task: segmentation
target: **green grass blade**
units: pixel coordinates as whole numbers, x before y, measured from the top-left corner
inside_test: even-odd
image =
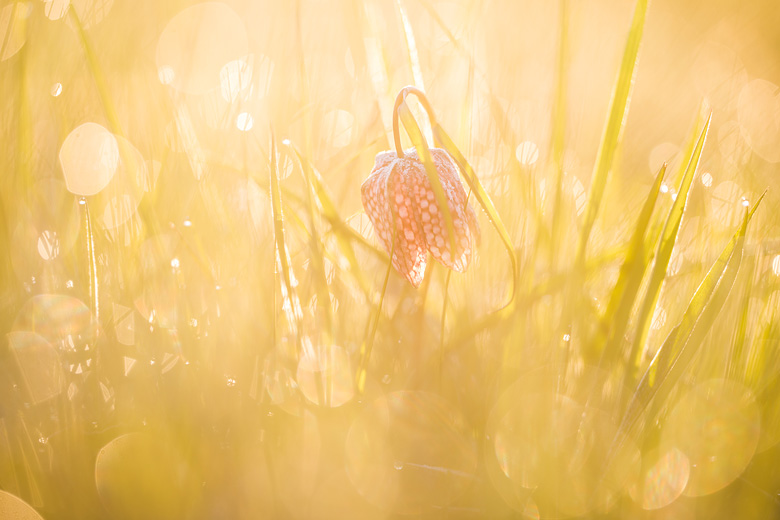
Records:
[[[299,163],[306,185],[306,208],[308,215],[310,230],[309,242],[311,253],[310,259],[313,269],[313,278],[317,300],[317,307],[320,311],[323,319],[323,334],[325,344],[330,344],[333,339],[333,319],[331,310],[330,291],[328,287],[325,270],[324,251],[316,213],[313,194],[314,188],[311,179],[312,175],[308,163],[302,160],[299,152],[293,149],[299,159]]]
[[[691,156],[687,162],[686,168],[677,197],[673,204],[662,231],[649,284],[637,318],[637,330],[632,349],[631,357],[634,373],[638,370],[645,350],[645,345],[652,317],[661,289],[686,207],[690,190],[701,156],[706,139],[711,120],[711,113],[700,134]]]
[[[442,213],[450,244],[450,249],[454,259],[457,251],[456,242],[456,235],[452,215],[447,200],[446,195],[440,181],[438,172],[434,163],[427,142],[404,98],[397,109],[402,122],[418,154],[419,158],[423,164],[436,200],[438,206]]]
[[[731,355],[729,359],[726,371],[727,377],[735,379],[741,378],[744,373],[744,360],[745,342],[747,335],[747,329],[750,316],[750,302],[752,294],[752,281],[755,270],[755,257],[750,264],[748,275],[746,277],[745,290],[740,303],[739,314],[731,350]]]
[[[291,332],[295,337],[297,348],[296,357],[300,355],[303,344],[301,340],[301,333],[302,311],[293,282],[293,277],[289,253],[285,243],[284,216],[283,218],[281,191],[279,185],[279,176],[278,163],[275,140],[272,134],[270,165],[270,186],[274,227],[274,236],[276,252],[276,261],[280,268],[282,277],[282,297],[287,308],[288,321]]]
[[[645,237],[650,220],[657,201],[666,171],[668,165],[664,164],[659,171],[642,208],[627,250],[625,258],[605,312],[602,317],[594,348],[601,351],[610,359],[615,359],[619,354],[619,347],[626,330],[635,299],[649,262],[649,256],[646,249]]]
[[[512,271],[512,288],[509,299],[505,307],[514,301],[516,293],[517,263],[511,238],[494,204],[484,189],[475,172],[466,159],[449,136],[438,123],[434,123],[433,129],[434,137],[439,146],[446,150],[455,161],[477,201],[485,212],[491,224],[495,229],[506,249],[510,259]]]
[[[596,219],[603,197],[607,181],[619,143],[629,107],[640,46],[647,12],[648,0],[638,0],[634,12],[632,21],[623,55],[620,69],[615,83],[610,101],[608,118],[601,140],[592,176],[590,191],[579,241],[577,257],[577,263],[581,264],[584,260],[589,236]]]
[[[563,179],[564,171],[563,158],[565,145],[566,117],[566,95],[568,87],[568,67],[569,5],[569,0],[562,0],[559,7],[560,11],[560,32],[558,44],[556,83],[552,116],[551,145],[556,178],[554,195],[552,207],[552,216],[550,236],[550,264],[553,271],[558,268],[558,245],[561,240],[560,233],[562,216],[561,211],[561,203],[563,188]]]
[[[77,34],[83,50],[88,67],[92,75],[100,98],[112,133],[121,136],[125,136],[114,104],[109,93],[109,88],[92,46],[89,40],[76,10],[72,5],[68,10],[68,14],[76,29]]]
[[[406,11],[401,0],[396,0],[395,2],[401,22],[406,50],[406,56],[409,62],[415,86],[424,92],[425,88],[417,45],[413,30]],[[423,121],[423,112],[416,106],[410,108],[417,120]],[[431,133],[428,126],[422,125],[421,131],[429,143],[432,139]]]
[[[743,245],[748,224],[761,200],[761,198],[751,211],[747,212],[739,229],[725,247],[695,292],[680,322],[669,335],[663,345],[658,350],[632,396],[621,428],[633,428],[651,400],[655,397],[658,403],[664,402],[664,398],[690,364],[699,347],[718,315],[732,287],[741,263]]]
[[[360,349],[358,370],[356,376],[356,385],[358,394],[364,394],[367,375],[367,371],[378,323],[381,317],[384,300],[392,266],[391,260],[395,247],[395,240],[393,240],[390,253],[388,260],[388,266],[385,275],[376,311],[376,316],[372,321],[369,316],[369,321],[367,325],[367,333],[362,344]]]
[[[369,286],[364,274],[358,262],[351,240],[356,239],[355,235],[371,249],[378,251],[341,218],[331,198],[319,173],[303,155],[294,146],[293,148],[306,174],[306,179],[310,185],[319,203],[322,217],[328,222],[335,234],[338,246],[341,253],[347,261],[349,266],[349,271],[366,295],[369,291]]]

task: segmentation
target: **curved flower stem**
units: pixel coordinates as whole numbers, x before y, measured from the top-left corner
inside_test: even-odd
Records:
[[[398,93],[393,110],[393,133],[395,146],[398,158],[402,158],[405,155],[402,147],[398,121],[399,115],[399,108],[401,103],[405,102],[407,94],[414,94],[418,99],[428,115],[431,127],[435,127],[436,121],[433,109],[424,93],[416,87],[412,86],[406,86]]]

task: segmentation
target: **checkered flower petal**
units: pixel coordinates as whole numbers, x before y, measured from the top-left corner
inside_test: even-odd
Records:
[[[415,178],[415,197],[428,249],[436,260],[443,265],[458,272],[465,272],[470,262],[473,249],[479,239],[479,227],[474,212],[467,202],[466,194],[460,181],[456,167],[446,151],[434,148],[431,152],[447,202],[455,233],[455,251],[451,251],[453,244],[450,240],[443,210],[438,205],[429,179],[422,164],[418,159],[416,152],[409,151],[408,156],[419,163],[419,173]]]
[[[479,228],[475,213],[469,205],[455,165],[447,152],[440,149],[430,149],[446,197],[455,233],[454,246],[450,240],[443,212],[437,202],[423,164],[414,150],[410,149],[400,159],[395,152],[383,152],[377,155],[374,168],[363,184],[361,190],[363,206],[374,227],[380,242],[385,249],[393,252],[392,262],[395,269],[417,288],[422,283],[427,262],[427,251],[442,265],[459,272],[464,272],[470,263],[473,250],[479,240]]]

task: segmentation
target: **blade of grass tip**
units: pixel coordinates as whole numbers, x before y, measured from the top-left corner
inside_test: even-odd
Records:
[[[423,164],[436,200],[437,204],[443,215],[450,243],[450,249],[454,257],[456,249],[456,238],[454,224],[446,195],[440,181],[438,172],[434,163],[426,141],[416,121],[404,99],[398,106],[398,112],[402,122],[417,152],[420,159]]]
[[[561,202],[563,186],[563,176],[564,172],[563,163],[564,144],[566,125],[566,94],[568,87],[567,65],[568,61],[569,5],[569,0],[562,0],[559,7],[560,13],[560,30],[558,42],[556,81],[552,114],[551,137],[552,149],[556,178],[552,212],[552,218],[550,235],[550,261],[551,271],[555,271],[558,267],[557,248],[560,239],[561,209]]]
[[[516,257],[510,236],[499,214],[473,169],[449,136],[439,124],[435,122],[433,128],[435,142],[448,152],[458,166],[472,193],[484,211],[490,223],[498,234],[509,256],[512,272],[512,286],[509,300],[501,309],[509,307],[515,299],[517,274],[518,270]]]
[[[636,375],[645,352],[647,336],[654,311],[666,273],[671,256],[686,207],[691,186],[696,173],[708,132],[712,115],[710,114],[706,121],[687,164],[678,193],[664,225],[658,245],[654,263],[646,293],[637,317],[637,330],[631,353],[632,373]]]
[[[385,275],[377,306],[376,314],[372,321],[370,317],[366,329],[367,333],[361,346],[360,350],[358,370],[356,377],[356,385],[358,395],[364,395],[367,374],[367,370],[379,321],[381,317],[384,299],[392,267],[392,263],[391,259],[394,253],[395,244],[395,240],[393,240],[390,253],[388,260],[388,266]]]
[[[302,311],[293,283],[293,276],[289,254],[285,241],[284,219],[282,209],[281,192],[279,186],[279,179],[278,162],[275,139],[272,131],[271,139],[270,180],[272,207],[274,223],[274,234],[276,254],[276,264],[281,268],[282,280],[281,288],[283,303],[291,331],[295,337],[297,349],[292,359],[298,359],[304,346],[301,340]]]
[[[282,143],[288,145],[299,159],[300,168],[307,186],[306,193],[306,208],[308,213],[310,228],[310,244],[311,254],[310,261],[315,269],[313,277],[317,296],[317,306],[322,314],[324,325],[323,330],[325,343],[329,344],[333,339],[333,321],[330,303],[330,293],[327,282],[322,241],[315,209],[314,198],[312,193],[314,189],[311,179],[311,174],[307,163],[300,160],[300,154],[293,144],[287,140]]]
[[[615,83],[610,101],[608,118],[602,135],[592,176],[589,195],[579,241],[577,256],[577,265],[582,265],[586,253],[587,243],[598,213],[606,186],[607,180],[621,136],[629,107],[648,4],[648,0],[637,0],[618,75]]]
[[[362,239],[359,234],[355,233],[353,228],[341,218],[331,198],[319,173],[312,165],[297,149],[293,147],[314,193],[318,200],[322,215],[328,222],[335,233],[338,246],[348,263],[350,272],[366,295],[368,294],[369,287],[364,274],[358,262],[351,241],[355,234]],[[380,251],[366,242],[365,243],[377,251]]]
[[[739,229],[727,244],[706,275],[695,292],[680,322],[673,330],[659,349],[638,384],[630,400],[620,430],[627,431],[632,429],[654,396],[659,407],[664,401],[665,397],[689,365],[720,311],[732,287],[741,263],[742,252],[747,226],[762,199],[760,199],[752,209],[745,212],[745,216]]]
[[[593,349],[602,351],[604,357],[603,361],[609,366],[609,362],[617,358],[620,353],[620,345],[624,336],[637,293],[649,262],[649,256],[646,252],[645,235],[660,192],[667,167],[664,163],[659,171],[641,210],[622,265],[620,269],[618,279],[612,291],[608,305],[602,316]]]

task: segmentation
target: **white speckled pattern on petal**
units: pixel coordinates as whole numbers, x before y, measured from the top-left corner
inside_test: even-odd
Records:
[[[444,266],[460,272],[465,271],[470,263],[473,249],[479,241],[479,227],[474,212],[469,205],[455,165],[447,152],[440,149],[430,149],[446,197],[455,232],[455,251],[453,251],[442,212],[438,205],[423,164],[414,150],[410,148],[400,160],[394,152],[383,152],[377,155],[374,168],[362,186],[361,191],[364,208],[386,250],[391,251],[394,237],[397,241],[392,261],[397,271],[416,287],[422,282],[427,261],[427,250]]]

